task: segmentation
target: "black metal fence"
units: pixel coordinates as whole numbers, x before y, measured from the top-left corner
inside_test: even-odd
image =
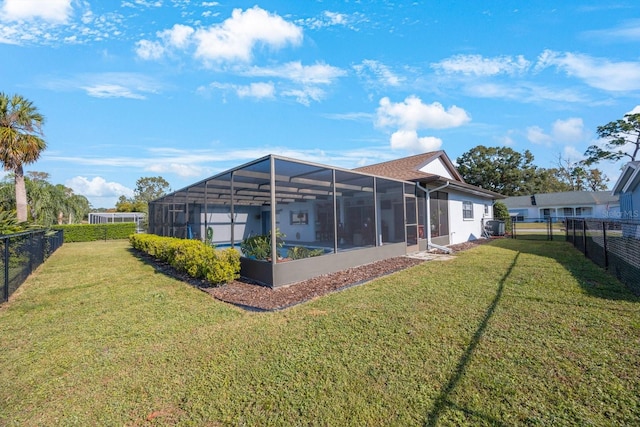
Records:
[[[640,295],[640,221],[623,220],[577,219],[567,219],[566,240],[569,241],[595,263],[608,271],[631,289],[636,295]]]
[[[0,256],[0,275],[2,287],[2,302],[6,302],[32,272],[63,244],[63,230],[38,230],[0,236],[0,248],[2,252]]]

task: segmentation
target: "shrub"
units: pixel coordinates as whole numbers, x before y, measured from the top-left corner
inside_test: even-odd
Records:
[[[240,245],[241,250],[244,256],[256,259],[257,260],[267,260],[272,258],[272,254],[271,233],[262,235],[251,236],[243,240]],[[286,236],[276,229],[276,245],[277,251],[284,246],[283,238]]]
[[[231,248],[223,250],[219,250],[200,241],[158,236],[149,234],[132,234],[129,238],[133,248],[145,253],[161,261],[166,262],[179,271],[185,273],[194,278],[205,279],[213,284],[227,283],[239,277],[240,267],[240,253],[236,250]]]
[[[301,246],[297,246],[292,248],[288,250],[288,257],[294,260],[323,255],[324,254],[324,250],[320,248],[314,249],[310,249],[306,247]]]
[[[125,239],[136,232],[136,224],[132,222],[128,223],[117,223],[95,224],[79,224],[57,225],[50,227],[55,230],[64,230],[64,243],[75,242],[84,242],[102,240]]]

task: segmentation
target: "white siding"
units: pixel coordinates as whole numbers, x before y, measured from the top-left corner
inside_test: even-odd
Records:
[[[450,244],[456,244],[478,239],[482,237],[482,229],[483,221],[489,220],[493,218],[492,207],[492,200],[479,197],[463,193],[449,192]],[[463,219],[463,202],[472,202],[474,215],[473,219]],[[489,205],[489,213],[485,216],[485,205]]]
[[[444,163],[443,163],[441,159],[437,158],[426,165],[419,170],[422,172],[428,173],[440,176],[451,179],[454,179],[451,173]]]

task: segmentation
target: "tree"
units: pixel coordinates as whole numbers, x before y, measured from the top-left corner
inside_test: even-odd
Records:
[[[569,159],[563,158],[559,154],[558,158],[556,171],[560,181],[564,183],[567,187],[566,191],[602,191],[607,189],[607,184],[610,180],[600,170],[589,168],[585,161],[578,162],[574,162]]]
[[[27,192],[28,219],[42,226],[49,226],[53,224],[72,223],[79,223],[85,218],[90,210],[90,203],[86,197],[74,194],[72,189],[60,184],[54,185],[48,182],[48,174],[40,172],[28,172],[25,178],[25,185]],[[12,211],[15,206],[15,182],[3,181],[0,185],[0,211]]]
[[[0,161],[6,170],[14,173],[17,217],[19,222],[27,221],[27,196],[24,177],[23,165],[35,162],[46,147],[43,137],[42,128],[45,119],[31,102],[19,95],[14,95],[10,97],[4,93],[0,93]]]
[[[559,170],[556,168],[538,168],[535,178],[535,181],[533,186],[534,190],[533,193],[550,193],[570,191],[572,190],[571,186],[561,179]]]
[[[626,157],[631,161],[637,160],[640,152],[640,112],[633,114],[626,114],[623,119],[616,120],[597,128],[597,134],[602,139],[607,140],[603,148],[597,145],[593,145],[589,146],[585,153],[586,158],[585,163],[587,165],[597,163],[603,160],[618,161]]]
[[[118,201],[116,204],[116,211],[121,212],[148,212],[148,204],[149,202],[165,195],[170,188],[170,184],[165,179],[160,176],[155,177],[142,177],[137,180],[133,198],[128,198],[123,195],[120,196]]]
[[[141,201],[147,203],[165,195],[170,190],[170,184],[165,179],[160,176],[155,177],[145,177],[139,178],[136,182],[136,188],[134,191],[134,201]]]
[[[457,157],[458,170],[466,182],[508,196],[530,194],[535,191],[535,179],[538,169],[533,163],[534,157],[527,149],[523,154],[507,147],[487,147],[480,145]]]
[[[505,220],[510,218],[509,211],[508,213],[508,208],[505,203],[500,201],[496,201],[493,206],[493,215],[496,219]]]
[[[147,212],[148,208],[146,202],[139,201],[133,200],[135,199],[130,199],[123,195],[121,195],[116,205],[116,212]]]

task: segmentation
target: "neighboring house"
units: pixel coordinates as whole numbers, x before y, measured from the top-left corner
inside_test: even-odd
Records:
[[[570,192],[560,192],[508,197],[503,200],[509,211],[511,217],[516,221],[536,221],[550,218],[554,221],[561,221],[565,218],[579,217],[584,218],[617,218],[620,214],[620,206],[617,195],[613,195],[610,191],[589,192],[585,191],[574,191]]]
[[[619,215],[620,219],[627,219],[640,220],[640,161],[634,161],[628,163],[625,167],[621,175],[613,188],[612,194],[619,197],[620,204]]]
[[[241,257],[241,275],[274,287],[289,284],[316,276],[433,247],[440,247],[481,238],[485,219],[492,219],[492,202],[504,196],[465,183],[445,153],[439,151],[349,170],[270,155],[206,179],[149,203],[149,233],[166,236],[201,239],[221,247],[239,247],[241,242],[250,236],[271,234],[272,230],[277,230],[284,235],[285,249],[279,249],[275,238],[271,243],[271,254],[279,254],[263,261],[246,257]],[[306,252],[294,248],[310,249],[323,255],[290,261],[290,253]]]

